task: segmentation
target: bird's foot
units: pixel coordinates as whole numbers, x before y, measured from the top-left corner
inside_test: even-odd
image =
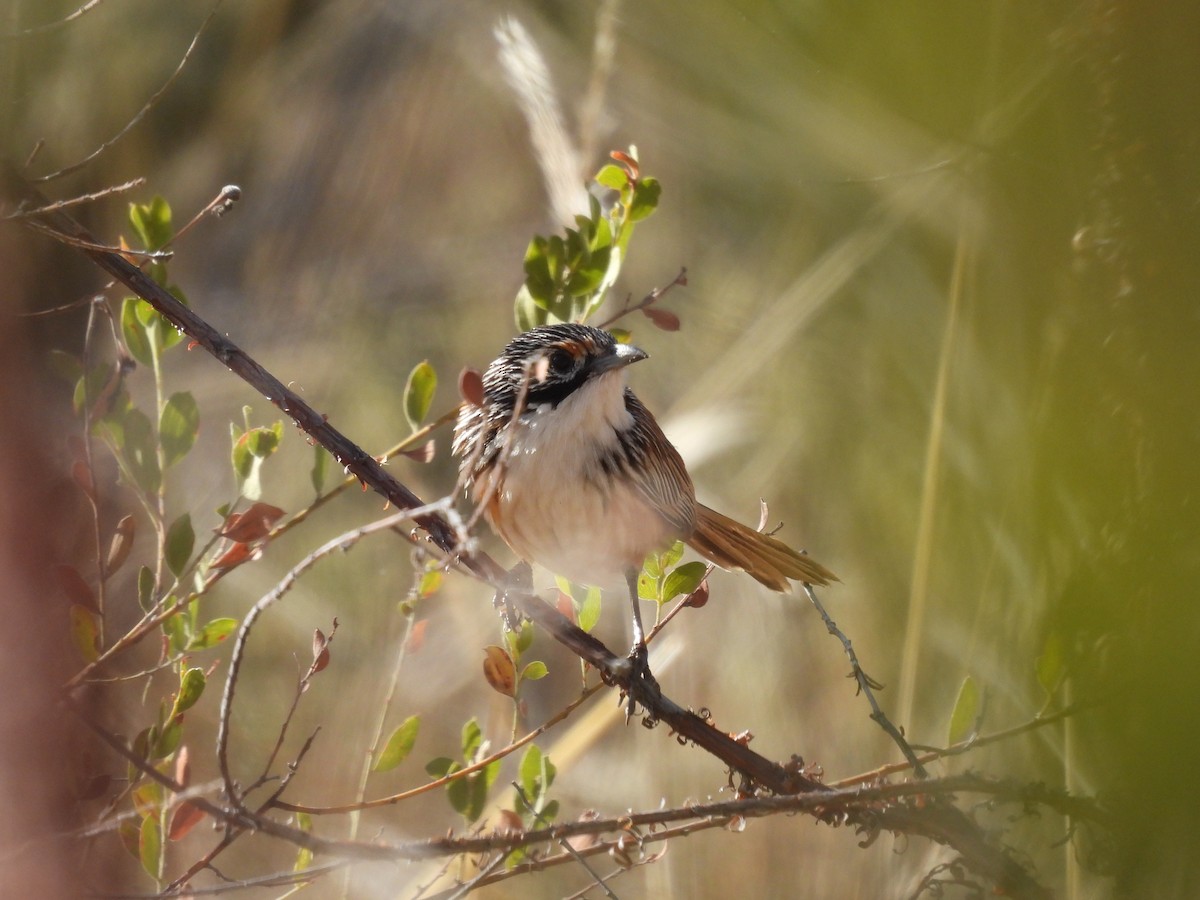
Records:
[[[661,698],[661,690],[649,667],[647,647],[644,642],[638,642],[630,651],[628,656],[629,672],[626,693],[626,723],[636,714],[638,703],[649,714],[646,723],[650,727],[655,721],[652,711],[657,700]]]

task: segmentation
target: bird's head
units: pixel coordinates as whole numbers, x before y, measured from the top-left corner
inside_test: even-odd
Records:
[[[611,334],[595,327],[571,323],[540,326],[515,337],[488,368],[483,380],[485,397],[489,406],[511,414],[523,385],[527,385],[525,407],[531,409],[547,405],[555,407],[587,384],[620,371],[627,365],[647,358],[648,354],[634,346],[618,342]]]

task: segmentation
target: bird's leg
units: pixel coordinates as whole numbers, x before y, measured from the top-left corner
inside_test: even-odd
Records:
[[[626,579],[629,591],[632,610],[633,626],[633,645],[629,654],[631,665],[627,711],[627,720],[633,715],[637,701],[645,696],[656,697],[660,694],[660,689],[651,672],[648,662],[648,652],[641,618],[640,605],[637,586],[638,571],[631,569],[626,572]]]

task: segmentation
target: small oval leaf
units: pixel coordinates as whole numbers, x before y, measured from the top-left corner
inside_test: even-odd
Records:
[[[165,556],[168,568],[178,579],[186,568],[194,547],[195,537],[191,522],[189,513],[184,513],[169,526],[166,539]]]
[[[506,650],[496,645],[490,645],[484,649],[485,657],[483,668],[485,677],[491,687],[498,692],[511,697],[515,694],[516,678],[515,667],[511,657]]]
[[[662,602],[667,602],[677,596],[689,594],[697,588],[704,579],[707,572],[707,565],[699,561],[694,561],[682,565],[673,570],[666,578],[664,584]]]
[[[404,405],[406,417],[412,429],[416,430],[427,415],[432,402],[437,383],[436,372],[431,364],[426,360],[416,365],[409,374],[404,393]]]
[[[136,521],[133,515],[126,515],[119,521],[113,536],[107,559],[107,573],[111,574],[117,571],[127,559],[131,551],[135,532]]]
[[[411,753],[418,735],[420,724],[420,718],[414,715],[409,717],[396,728],[389,737],[383,749],[380,753],[373,767],[373,771],[380,772],[388,771],[396,767]]]
[[[197,404],[192,394],[188,392],[172,394],[162,411],[159,424],[159,438],[164,456],[164,465],[169,467],[184,457],[191,449],[195,442],[199,427],[199,412]]]
[[[977,684],[973,677],[968,675],[963,681],[950,718],[947,740],[947,745],[953,745],[965,740],[976,732],[981,712],[981,695]]]

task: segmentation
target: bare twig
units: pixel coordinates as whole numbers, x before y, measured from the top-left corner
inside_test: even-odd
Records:
[[[174,71],[158,90],[150,97],[139,111],[112,137],[103,143],[82,159],[70,165],[44,175],[32,178],[34,183],[44,183],[64,176],[82,168],[113,146],[140,122],[174,84],[189,61],[201,37],[215,17],[224,0],[215,0],[212,9],[196,31]]]
[[[806,594],[822,618],[829,633],[839,639],[852,666],[852,677],[856,680],[858,688],[866,697],[872,709],[871,717],[893,740],[898,746],[916,775],[921,778],[928,778],[928,773],[902,733],[890,720],[882,710],[875,697],[874,692],[883,686],[869,677],[862,668],[850,641],[834,622],[818,599],[811,585],[805,583],[803,587]]]

